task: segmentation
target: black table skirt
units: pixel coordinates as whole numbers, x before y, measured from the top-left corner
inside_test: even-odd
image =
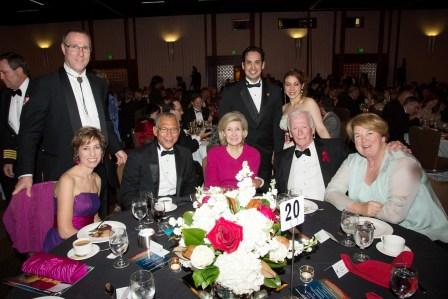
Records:
[[[446,272],[448,268],[448,252],[421,234],[408,230],[397,225],[393,225],[394,233],[406,238],[406,244],[415,253],[414,266],[418,271],[421,284],[429,291],[424,295],[419,289],[413,298],[448,298],[448,276]],[[361,249],[357,248],[346,248],[328,239],[312,253],[296,258],[295,267],[305,264],[309,264],[315,267],[315,279],[328,278],[334,282],[352,298],[364,298],[367,292],[375,292],[384,298],[396,298],[391,291],[364,280],[350,273],[338,279],[332,268],[327,268],[338,261],[342,252],[351,255]],[[114,261],[106,258],[110,250],[98,252],[100,253],[84,262],[95,267],[90,274],[61,296],[65,298],[90,298],[94,299],[112,298],[104,293],[104,284],[110,281],[116,288],[128,286],[130,274],[140,268],[133,263],[125,269],[115,269],[111,266]],[[340,212],[331,205],[325,202],[317,202],[319,208],[325,209],[306,216],[305,223],[299,226],[304,233],[311,236],[322,228],[332,233],[339,239],[344,238],[340,232]],[[182,277],[188,274],[185,270],[175,274],[166,267],[155,271],[156,289],[156,299],[185,298],[197,298],[182,281]],[[133,228],[138,224],[129,211],[125,211],[113,216],[111,220],[119,221],[126,224],[130,243],[129,249],[125,256],[129,257],[143,250],[137,246],[137,233]],[[384,255],[377,251],[375,244],[379,240],[375,240],[373,244],[364,251],[372,258],[386,262],[391,262],[393,258]],[[34,298],[39,296],[13,287],[7,298]],[[75,237],[71,237],[52,252],[58,255],[65,256],[70,249]],[[172,249],[177,243],[164,237],[155,237],[155,241],[163,244],[166,249]],[[170,214],[174,216],[180,216],[183,211],[192,209],[190,203],[179,204],[178,209]],[[280,298],[288,294],[289,288],[279,293],[272,293],[271,298]],[[286,268],[282,276],[283,281],[289,282],[290,268]],[[294,285],[300,284],[299,277],[295,275]],[[107,248],[107,242],[99,244],[101,248]]]

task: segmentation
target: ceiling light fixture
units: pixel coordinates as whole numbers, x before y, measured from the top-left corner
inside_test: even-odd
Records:
[[[154,0],[150,1],[142,1],[141,4],[161,4],[165,3],[165,0]]]
[[[41,2],[34,0],[29,0],[30,2],[43,6],[45,6],[45,4]]]

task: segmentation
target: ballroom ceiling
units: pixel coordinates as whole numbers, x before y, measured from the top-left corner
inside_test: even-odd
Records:
[[[13,25],[97,19],[173,15],[215,13],[238,12],[298,11],[361,10],[395,9],[433,9],[448,8],[448,1],[432,0],[392,0],[386,1],[378,0],[257,0],[134,0],[108,1],[104,0],[11,0],[2,2],[1,9],[0,25]]]

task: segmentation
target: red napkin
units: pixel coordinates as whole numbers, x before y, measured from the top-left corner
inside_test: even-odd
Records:
[[[47,253],[36,253],[25,261],[21,268],[23,272],[47,277],[50,278],[72,284],[74,283],[84,276],[88,271],[88,266],[81,262],[72,260],[68,258],[64,257],[57,256]]]
[[[341,258],[350,272],[363,278],[371,282],[389,289],[390,280],[390,276],[393,266],[397,264],[402,264],[409,267],[413,264],[414,253],[410,251],[404,251],[395,258],[391,264],[371,259],[361,263],[355,264],[351,261],[350,257],[346,254],[341,254]]]
[[[366,294],[365,299],[383,299],[383,297],[379,295],[374,292],[369,292],[367,293]]]

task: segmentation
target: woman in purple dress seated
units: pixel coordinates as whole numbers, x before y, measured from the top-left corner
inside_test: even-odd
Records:
[[[218,126],[219,138],[222,145],[211,148],[207,154],[207,161],[205,175],[205,187],[215,186],[237,188],[236,174],[242,169],[243,162],[247,161],[250,168],[254,174],[253,183],[256,188],[260,188],[263,182],[262,179],[256,177],[260,164],[260,155],[257,149],[243,143],[248,133],[248,124],[244,115],[236,111],[225,114],[220,120]]]
[[[72,141],[75,165],[64,173],[60,178],[55,187],[56,207],[57,212],[53,228],[48,231],[44,243],[44,251],[48,252],[68,238],[77,233],[78,230],[89,224],[100,220],[97,213],[100,205],[100,201],[98,195],[101,188],[101,180],[99,176],[93,172],[102,159],[105,147],[105,139],[101,132],[97,129],[92,127],[83,127],[77,131]]]

